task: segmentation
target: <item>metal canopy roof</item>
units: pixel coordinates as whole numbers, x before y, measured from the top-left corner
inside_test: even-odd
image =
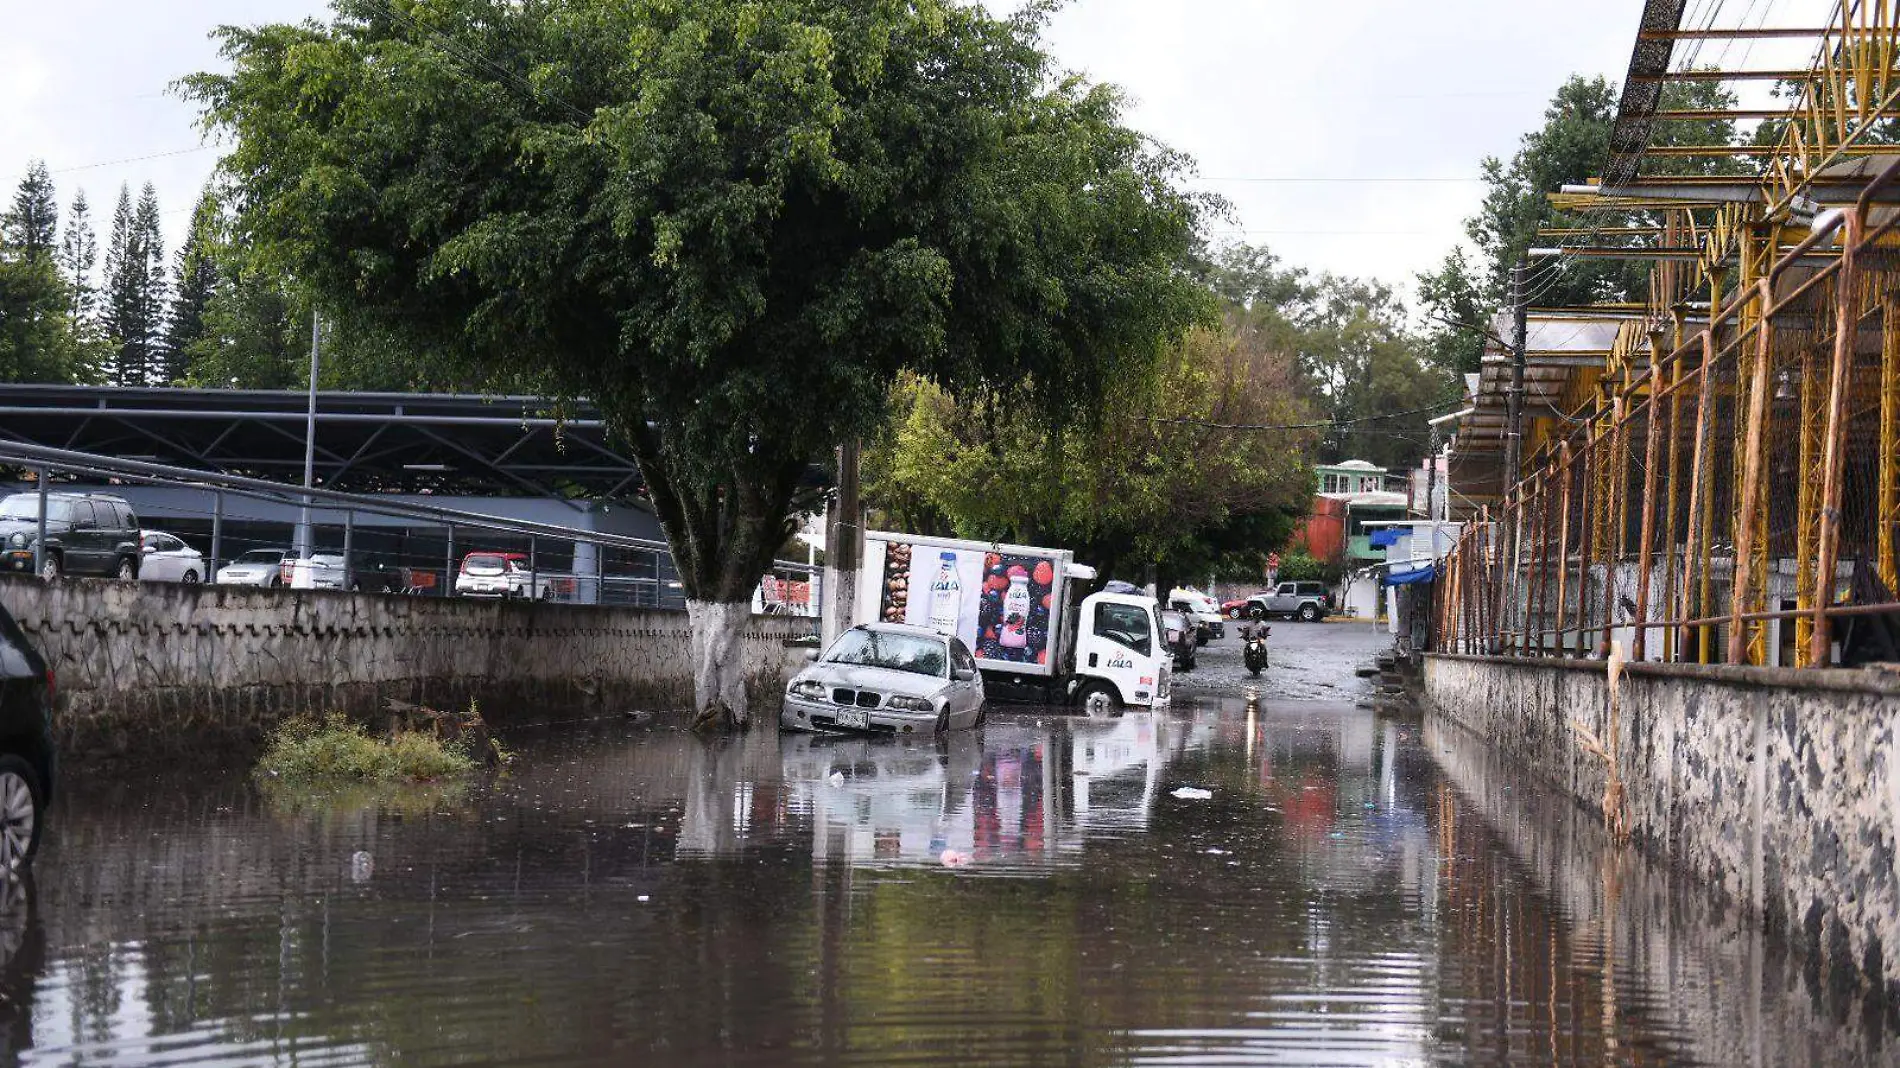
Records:
[[[635,462],[611,442],[598,411],[586,403],[566,405],[559,419],[554,402],[537,397],[436,394],[321,392],[317,393],[315,479],[318,485],[345,491],[597,498],[639,497],[643,487]],[[288,483],[301,483],[308,394],[301,391],[106,387],[0,384],[0,440],[105,454]]]

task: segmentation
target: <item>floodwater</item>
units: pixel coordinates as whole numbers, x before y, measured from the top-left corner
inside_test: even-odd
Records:
[[[1505,777],[1471,741],[1338,704],[1214,702],[1106,721],[1011,715],[943,744],[824,740],[765,731],[718,743],[616,723],[515,737],[521,759],[506,778],[461,789],[319,798],[259,792],[240,778],[172,775],[74,787],[29,885],[0,902],[0,1039],[20,1063],[531,1064],[860,1064],[1747,1065],[1900,1063],[1879,1007],[1825,998],[1802,970],[1714,907],[1629,858],[1593,847],[1592,827]]]

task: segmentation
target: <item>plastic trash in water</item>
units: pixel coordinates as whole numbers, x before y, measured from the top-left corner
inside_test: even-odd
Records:
[[[1174,790],[1171,795],[1177,799],[1198,800],[1211,799],[1212,795],[1211,791],[1196,787],[1183,786]]]
[[[944,849],[939,858],[943,866],[953,868],[967,866],[973,859],[971,855],[954,849]]]
[[[844,777],[840,771],[831,772],[826,781],[834,788],[842,787],[845,781]]]

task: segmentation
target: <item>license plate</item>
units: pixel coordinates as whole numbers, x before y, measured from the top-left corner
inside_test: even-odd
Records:
[[[869,727],[868,713],[864,710],[852,708],[839,708],[836,713],[835,722],[840,727],[864,729]]]

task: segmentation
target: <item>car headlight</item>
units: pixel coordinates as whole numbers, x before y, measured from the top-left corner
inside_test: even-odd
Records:
[[[815,680],[806,679],[794,681],[789,688],[788,692],[791,696],[814,700],[823,699],[825,695],[825,688],[823,684]]]
[[[886,705],[891,710],[927,713],[935,711],[934,707],[931,702],[925,699],[900,695],[889,698]]]

